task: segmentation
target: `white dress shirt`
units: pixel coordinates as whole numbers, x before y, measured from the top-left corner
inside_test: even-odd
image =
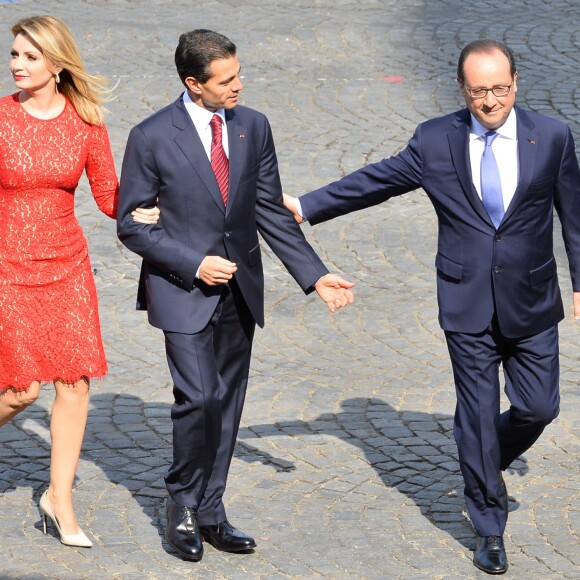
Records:
[[[209,160],[211,161],[211,147],[212,137],[210,123],[214,113],[194,103],[186,90],[183,95],[183,101],[187,111],[199,135]],[[228,136],[227,134],[225,114],[224,109],[220,109],[214,112],[222,118],[222,144],[227,157],[229,158]]]
[[[504,211],[508,208],[517,187],[518,181],[517,127],[515,110],[512,109],[505,123],[495,131],[499,134],[491,145],[500,175],[504,205]],[[469,138],[469,151],[472,179],[478,194],[481,200],[481,160],[485,147],[485,135],[487,131],[471,114],[471,126]]]

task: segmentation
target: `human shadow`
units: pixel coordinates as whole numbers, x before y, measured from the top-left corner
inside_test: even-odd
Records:
[[[6,494],[20,488],[30,488],[30,494],[33,502],[38,503],[42,492],[49,482],[50,446],[48,427],[49,416],[46,410],[38,405],[32,405],[0,429],[0,494]],[[10,511],[15,517],[19,517],[20,510],[27,510],[26,506],[19,501],[11,507]],[[40,519],[33,524],[37,530],[42,531],[42,524]]]
[[[80,460],[90,462],[100,470],[112,484],[125,487],[157,530],[164,548],[168,552],[173,552],[163,538],[165,523],[164,505],[167,494],[164,481],[164,475],[172,460],[171,403],[147,403],[136,395],[98,392],[91,395],[91,405]],[[49,482],[50,446],[48,400],[53,396],[49,389],[43,389],[42,400],[26,409],[0,430],[0,493],[6,493],[24,487],[30,487],[32,501],[37,503]],[[235,457],[247,463],[260,463],[279,471],[292,471],[295,467],[292,462],[275,457],[243,440],[236,446]],[[84,481],[81,465],[74,483],[80,489],[99,484]],[[33,526],[42,531],[40,516]],[[57,533],[49,527],[51,535]]]
[[[130,492],[159,534],[163,548],[169,553],[175,553],[164,538],[165,522],[165,502],[167,495],[164,476],[172,460],[172,437],[171,404],[147,402],[136,396],[129,394],[100,393],[93,396],[83,454],[83,458],[92,460],[112,483],[123,486]],[[234,456],[247,463],[260,463],[280,472],[294,469],[294,464],[284,459],[280,459],[244,441],[236,446]]]
[[[386,486],[395,488],[418,506],[424,517],[467,547],[473,547],[473,532],[464,511],[462,483],[452,431],[452,415],[398,410],[379,398],[354,398],[343,400],[339,413],[324,413],[312,421],[290,420],[264,425],[253,425],[241,428],[234,456],[245,463],[260,463],[279,472],[287,472],[299,469],[292,460],[274,456],[249,441],[274,435],[291,436],[300,433],[332,436],[358,448]],[[125,487],[157,530],[166,552],[173,552],[163,539],[165,524],[164,506],[166,495],[164,475],[172,459],[170,404],[144,401],[133,394],[96,393],[91,396],[91,406],[81,458],[97,466],[112,484]],[[50,442],[48,438],[49,413],[41,405],[33,405],[18,416],[16,420],[0,429],[0,493],[24,486],[30,487],[33,500],[37,502],[49,479]],[[521,458],[513,465],[513,470],[523,476],[528,470],[525,459]],[[510,511],[518,507],[517,501],[510,497]],[[40,518],[34,526],[41,531],[42,526]],[[80,487],[86,485],[81,471]]]
[[[463,494],[463,481],[458,462],[457,450],[452,431],[453,419],[451,415],[403,410],[399,411],[383,400],[376,398],[353,398],[342,401],[340,413],[325,413],[308,422],[297,420],[280,421],[272,425],[252,425],[240,431],[239,439],[299,434],[326,435],[335,437],[360,449],[368,462],[380,477],[385,486],[395,488],[418,506],[422,515],[438,528],[444,531],[467,548],[474,549],[474,532],[466,513]],[[523,476],[529,471],[525,458],[520,457],[509,470]],[[510,496],[509,510],[514,511],[520,504]]]

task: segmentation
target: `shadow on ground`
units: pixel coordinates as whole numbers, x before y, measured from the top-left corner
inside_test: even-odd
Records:
[[[473,548],[473,530],[464,512],[462,482],[452,430],[453,416],[396,409],[381,399],[352,398],[344,400],[339,413],[325,413],[308,422],[297,420],[280,421],[272,424],[253,425],[240,429],[236,458],[247,463],[258,462],[278,471],[292,471],[299,468],[291,458],[277,457],[259,448],[259,439],[274,436],[301,437],[311,435],[335,437],[359,449],[386,486],[394,488],[416,504],[425,518],[469,549]],[[171,434],[170,405],[166,403],[145,403],[138,397],[125,394],[99,393],[94,395],[81,459],[95,462],[111,483],[126,487],[152,522],[162,539],[165,523],[164,504],[166,494],[163,477],[171,459]],[[34,502],[38,500],[48,481],[50,447],[48,439],[48,412],[39,405],[34,405],[0,431],[0,492],[4,493],[18,487],[29,486]],[[523,476],[529,471],[525,458],[520,458],[511,469]],[[518,503],[510,497],[510,511],[517,509]],[[35,527],[41,530],[40,518]],[[165,550],[171,550],[162,540]]]
[[[456,446],[452,432],[453,416],[444,414],[432,414],[407,410],[398,410],[379,398],[353,398],[342,401],[340,413],[325,413],[308,422],[292,420],[263,425],[253,425],[241,430],[239,437],[242,441],[256,437],[320,435],[334,436],[360,450],[386,486],[394,488],[411,500],[419,507],[422,514],[435,526],[451,535],[454,539],[470,549],[474,548],[474,532],[465,511],[463,492],[463,482],[458,463]],[[529,471],[525,458],[520,457],[509,470],[523,476]],[[510,511],[516,510],[520,504],[510,496]]]

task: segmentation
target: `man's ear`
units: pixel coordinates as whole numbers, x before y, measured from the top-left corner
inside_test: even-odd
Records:
[[[201,94],[201,90],[200,83],[193,77],[189,77],[185,78],[184,83],[186,85],[187,89],[195,94]]]

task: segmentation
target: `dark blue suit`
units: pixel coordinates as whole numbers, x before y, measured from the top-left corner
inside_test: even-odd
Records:
[[[226,111],[229,151],[229,200],[225,209],[209,160],[181,98],[136,126],[130,133],[123,163],[117,233],[124,244],[143,258],[138,294],[138,308],[147,309],[150,323],[164,331],[168,361],[174,384],[175,403],[172,409],[174,432],[174,460],[166,479],[169,493],[178,504],[199,509],[199,525],[215,524],[226,520],[222,499],[239,425],[246,390],[254,328],[264,324],[264,283],[258,231],[305,292],[311,292],[316,281],[328,271],[307,242],[289,212],[283,207],[277,161],[270,126],[262,114],[241,106]],[[228,285],[208,286],[194,276],[205,256],[220,256],[238,264],[234,278]],[[130,212],[137,207],[155,206],[160,207],[160,221],[154,226],[133,222]]]
[[[482,536],[503,534],[507,511],[501,488],[500,469],[505,469],[517,456],[530,447],[545,427],[558,413],[558,346],[556,325],[564,316],[553,249],[553,208],[557,210],[562,226],[574,290],[580,290],[580,173],[570,129],[561,122],[516,107],[519,172],[518,187],[499,227],[495,229],[472,183],[468,144],[471,117],[467,109],[420,124],[406,148],[398,155],[360,169],[338,181],[299,198],[304,214],[312,224],[384,202],[392,197],[423,187],[438,216],[437,289],[440,325],[445,331],[452,362],[458,397],[454,429],[466,486],[466,501],[477,532]],[[498,367],[503,363],[511,409],[500,416]]]

